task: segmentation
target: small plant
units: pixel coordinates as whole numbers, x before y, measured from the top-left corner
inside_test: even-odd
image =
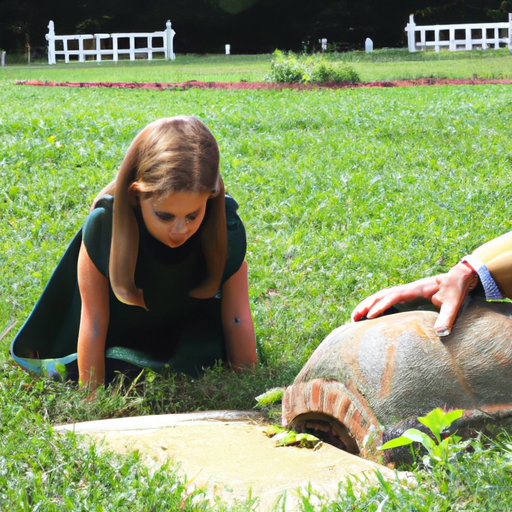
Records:
[[[451,463],[455,457],[466,444],[460,442],[462,438],[453,434],[445,435],[446,431],[454,421],[461,417],[463,412],[462,410],[455,410],[444,413],[439,407],[423,417],[419,417],[418,421],[427,427],[435,437],[436,442],[428,435],[416,429],[412,428],[407,430],[399,437],[386,442],[380,449],[383,450],[395,448],[408,445],[411,445],[411,453],[415,459],[415,454],[412,448],[412,443],[420,443],[427,450],[427,454],[422,461],[426,467],[430,467],[436,464],[446,467],[451,467]]]
[[[325,83],[329,82],[340,83],[344,82],[355,83],[360,82],[359,76],[355,70],[348,66],[342,66],[322,60],[321,59],[313,68],[311,72],[311,81],[317,83]]]
[[[296,446],[313,449],[319,449],[323,443],[320,439],[310,434],[304,433],[299,433],[292,430],[288,430],[278,425],[273,424],[267,426],[264,430],[265,434],[274,440],[277,446]],[[271,407],[282,400],[285,388],[281,387],[275,387],[256,397],[257,405],[254,407]],[[269,413],[269,417],[273,417],[272,410]]]
[[[305,81],[304,76],[306,71],[304,62],[297,56],[291,52],[287,54],[285,54],[279,50],[274,50],[274,56],[271,62],[271,73],[265,77],[265,81],[281,83],[301,83]]]
[[[338,83],[345,82],[355,83],[360,82],[359,76],[355,70],[348,66],[343,66],[338,63],[326,61],[323,57],[315,56],[306,57],[297,55],[292,52],[285,54],[277,49],[271,62],[271,73],[265,77],[266,81],[281,83],[317,83],[334,82]]]
[[[267,406],[272,405],[277,402],[281,401],[285,390],[285,388],[281,387],[276,387],[268,390],[254,398],[259,403],[254,407],[263,407]]]
[[[259,395],[254,399],[258,402],[253,408],[260,408],[261,412],[267,415],[268,418],[273,420],[281,417],[281,407],[279,404],[282,400],[285,389],[284,387],[274,387]]]
[[[288,430],[278,425],[268,425],[264,431],[266,435],[274,440],[277,446],[295,446],[317,450],[322,446],[323,442],[315,436],[307,433],[299,433],[292,430]]]

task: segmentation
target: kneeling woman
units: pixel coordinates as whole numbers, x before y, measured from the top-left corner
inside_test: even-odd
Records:
[[[116,373],[146,367],[159,370],[165,367],[194,376],[219,360],[228,360],[234,368],[251,367],[256,364],[255,337],[248,296],[245,229],[236,212],[238,205],[234,199],[226,195],[219,171],[219,150],[215,139],[207,127],[197,118],[182,116],[154,121],[137,135],[128,150],[114,184],[115,198],[108,195],[99,198],[80,231],[71,243],[30,316],[13,341],[10,352],[15,361],[30,371],[75,380],[92,388],[112,380]]]

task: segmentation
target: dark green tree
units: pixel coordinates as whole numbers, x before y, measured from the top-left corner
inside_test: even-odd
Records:
[[[28,44],[32,47],[45,47],[48,21],[53,19],[57,34],[157,31],[164,29],[166,20],[170,19],[176,32],[175,48],[178,53],[223,52],[225,44],[231,44],[233,53],[257,53],[270,52],[276,49],[301,51],[305,48],[309,51],[319,48],[319,38],[327,38],[330,43],[337,43],[340,49],[362,48],[367,37],[372,39],[376,47],[398,47],[407,44],[404,30],[410,14],[414,14],[417,24],[438,24],[464,22],[507,21],[507,12],[512,12],[512,0],[369,0],[357,2],[346,0],[202,0],[147,0],[143,3],[136,0],[78,0],[74,2],[67,0],[2,0],[0,14],[0,47],[22,51]]]

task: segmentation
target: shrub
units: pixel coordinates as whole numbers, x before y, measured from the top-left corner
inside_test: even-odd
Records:
[[[286,54],[279,50],[275,50],[271,65],[271,73],[265,77],[265,81],[281,83],[303,83],[348,82],[353,83],[360,82],[360,78],[355,70],[348,66],[342,66],[338,63],[333,62],[329,62],[322,57],[312,56],[306,58],[290,52]]]
[[[305,81],[306,69],[305,62],[300,60],[296,55],[291,52],[285,55],[279,50],[275,50],[273,58],[271,62],[271,73],[265,77],[265,80],[271,82],[285,83],[287,82],[302,83]]]
[[[348,66],[341,66],[334,63],[331,63],[321,60],[313,66],[310,78],[311,81],[316,83],[337,82],[335,83],[346,82],[355,83],[360,82],[360,78],[355,70]]]

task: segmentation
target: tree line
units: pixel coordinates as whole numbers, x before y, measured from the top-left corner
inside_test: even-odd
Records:
[[[373,39],[375,48],[406,46],[405,28],[410,14],[414,14],[417,24],[472,23],[495,21],[507,21],[507,13],[512,11],[512,0],[368,0],[356,2],[348,0],[172,0],[77,0],[73,2],[66,0],[3,0],[0,4],[0,48],[13,51],[24,51],[28,48],[44,50],[48,21],[53,19],[57,34],[159,31],[165,29],[165,22],[170,19],[176,34],[174,44],[176,53],[223,53],[225,44],[231,44],[232,53],[269,53],[276,49],[311,52],[319,48],[319,38],[327,38],[331,49],[344,50],[363,48],[366,37]]]

